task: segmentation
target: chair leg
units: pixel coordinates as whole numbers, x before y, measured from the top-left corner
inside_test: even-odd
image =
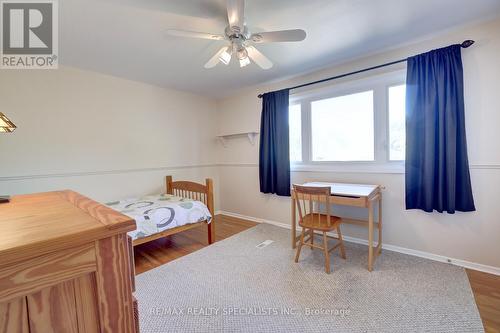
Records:
[[[330,260],[328,248],[328,241],[327,237],[326,232],[323,232],[324,254],[325,252],[325,271],[328,275],[330,272]]]
[[[312,229],[310,229],[310,233],[311,243],[310,241],[311,246],[310,249],[312,250],[314,249],[312,245],[314,245],[314,230]]]
[[[344,245],[342,236],[340,228],[340,225],[336,228],[338,236],[338,240],[340,243],[340,253],[342,258],[345,259],[346,259],[346,257]]]
[[[296,264],[297,263],[300,256],[300,254],[302,246],[304,243],[305,228],[303,226],[300,238],[299,245],[297,249],[295,260]]]
[[[209,245],[213,243],[214,240],[212,238],[212,223],[214,222],[210,223],[209,223],[207,228],[208,238],[208,243]]]

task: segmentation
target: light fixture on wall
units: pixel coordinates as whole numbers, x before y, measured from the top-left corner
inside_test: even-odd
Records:
[[[8,133],[13,132],[16,128],[16,127],[13,122],[8,119],[1,111],[0,114],[0,133]],[[10,201],[10,196],[6,195],[0,195],[0,203],[6,203]]]
[[[13,132],[16,128],[16,127],[13,122],[8,119],[1,111],[0,114],[0,133],[8,133]]]

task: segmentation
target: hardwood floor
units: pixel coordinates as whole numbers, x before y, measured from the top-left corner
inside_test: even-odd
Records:
[[[474,295],[486,332],[491,333],[500,333],[500,276],[467,269],[467,272]]]
[[[193,229],[161,239],[134,247],[136,275],[198,250],[208,245],[207,240],[206,228],[201,227]],[[466,269],[468,276],[486,333],[500,333],[500,276],[498,276]],[[216,230],[216,240],[218,241],[226,238],[252,227],[258,224],[253,222],[221,215],[216,215],[216,221],[217,225]]]
[[[207,236],[207,227],[200,227],[189,230],[164,238],[143,244],[134,247],[135,264],[136,274],[139,274],[198,250],[208,245]],[[220,215],[216,215],[216,242],[224,239],[259,224],[257,223]]]

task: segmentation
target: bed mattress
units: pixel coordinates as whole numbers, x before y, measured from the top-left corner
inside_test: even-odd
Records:
[[[155,195],[106,203],[107,206],[124,214],[132,218],[136,221],[137,229],[128,233],[133,239],[144,238],[171,228],[204,221],[210,222],[212,217],[206,205],[200,201],[175,196],[167,194]]]

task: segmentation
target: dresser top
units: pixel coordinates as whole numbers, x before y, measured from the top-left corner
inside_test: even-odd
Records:
[[[136,229],[135,220],[75,192],[67,190],[63,191],[14,196],[9,203],[0,204],[0,266],[5,264],[59,250],[76,246]]]

